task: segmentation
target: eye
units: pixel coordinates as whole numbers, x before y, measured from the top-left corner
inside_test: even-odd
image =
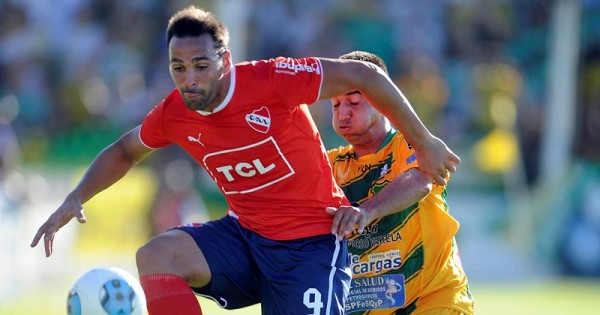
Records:
[[[340,102],[332,102],[333,109],[334,108],[336,108],[340,106]]]
[[[184,71],[184,67],[183,66],[175,65],[177,66],[172,66],[172,70],[176,72],[182,72]]]
[[[206,63],[197,63],[196,65],[195,63],[195,68],[200,70],[204,70],[210,68],[210,64]]]
[[[362,99],[362,95],[357,93],[354,94],[352,94],[348,99],[349,104],[350,102],[350,105],[359,105]]]

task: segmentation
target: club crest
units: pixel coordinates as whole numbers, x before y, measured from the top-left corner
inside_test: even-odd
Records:
[[[259,132],[263,133],[267,133],[270,127],[270,113],[267,107],[264,106],[259,109],[252,111],[252,113],[246,115],[245,118],[250,127]]]

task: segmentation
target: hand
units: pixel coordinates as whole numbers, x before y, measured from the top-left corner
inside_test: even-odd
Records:
[[[35,248],[43,235],[44,237],[44,242],[46,257],[48,257],[52,254],[54,237],[57,231],[75,217],[80,223],[84,223],[87,221],[83,213],[83,209],[81,203],[71,198],[67,198],[63,203],[48,219],[38,230],[30,246]]]
[[[415,148],[420,170],[432,178],[433,182],[438,185],[446,185],[450,173],[456,172],[456,167],[461,161],[459,157],[440,139],[432,135],[431,141],[419,148]]]
[[[335,235],[338,240],[342,240],[344,237],[348,237],[356,229],[357,233],[362,233],[365,227],[370,221],[370,216],[366,210],[359,207],[351,206],[342,206],[338,208],[332,207],[325,208],[327,213],[334,216],[333,220],[331,233]]]

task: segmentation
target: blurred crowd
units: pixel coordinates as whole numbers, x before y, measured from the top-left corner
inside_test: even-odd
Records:
[[[520,144],[527,167],[528,181],[535,181],[537,156],[544,109],[552,1],[532,0],[461,1],[455,0],[388,0],[370,1],[314,0],[292,1],[264,0],[237,1],[247,8],[243,43],[246,56],[236,56],[238,60],[259,59],[280,56],[316,56],[334,57],[354,49],[368,50],[380,55],[387,62],[392,77],[405,93],[427,125],[448,142],[469,145],[487,136],[505,146],[504,155],[493,154],[479,168],[492,171],[509,167],[518,153],[514,143]],[[215,1],[65,0],[50,1],[2,0],[0,4],[0,117],[15,129],[23,148],[23,157],[30,162],[86,163],[112,137],[140,122],[147,110],[159,101],[172,87],[168,72],[164,32],[168,16],[177,9],[190,4],[202,5],[222,16]],[[600,1],[582,1],[584,21],[582,57],[597,63],[600,38]],[[328,126],[328,107],[322,106],[314,112],[326,140],[332,143],[339,141]],[[591,78],[582,96],[591,101],[597,99],[598,88]],[[513,131],[519,138],[519,142],[510,142]],[[490,133],[494,130],[507,132]]]
[[[366,50],[380,55],[387,64],[392,78],[406,95],[428,127],[452,146],[468,165],[461,172],[499,175],[521,162],[524,166],[524,180],[530,185],[535,184],[538,174],[539,155],[547,98],[548,49],[550,45],[552,11],[555,0],[303,0],[234,0],[245,8],[242,43],[245,55],[233,54],[236,61],[285,56],[312,56],[335,57],[352,50]],[[164,32],[168,17],[178,9],[191,4],[202,6],[224,17],[228,12],[219,12],[218,1],[100,0],[0,0],[0,168],[17,163],[61,165],[88,164],[98,151],[126,130],[140,123],[147,111],[174,87],[168,72],[168,60]],[[581,31],[579,65],[577,139],[574,144],[574,153],[586,159],[600,161],[600,0],[579,0],[581,7]],[[327,146],[342,144],[330,127],[330,107],[317,106],[312,109]],[[190,191],[173,184],[167,187],[187,197]],[[189,166],[177,164],[173,169],[185,173]],[[169,174],[160,175],[167,186]],[[170,150],[170,154],[181,157],[180,151]],[[156,164],[169,159],[158,158]]]

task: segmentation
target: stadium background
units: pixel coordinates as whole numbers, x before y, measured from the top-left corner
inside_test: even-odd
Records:
[[[58,233],[53,257],[45,259],[42,248],[28,248],[37,228],[59,204],[100,149],[140,122],[147,111],[172,89],[164,34],[167,18],[177,10],[192,3],[214,11],[231,29],[233,61],[285,56],[315,56],[334,57],[357,48],[380,54],[389,66],[391,77],[401,88],[429,128],[448,143],[464,160],[449,184],[450,211],[462,224],[457,236],[464,266],[471,280],[479,314],[591,314],[600,307],[600,153],[600,0],[419,0],[313,0],[293,1],[259,0],[189,1],[129,0],[0,0],[0,251],[0,314],[64,314],[67,290],[79,274],[92,267],[103,265],[118,266],[135,274],[134,251],[151,236],[176,223],[222,216],[225,204],[209,178],[179,150],[173,147],[151,156],[121,182],[85,205],[88,225],[70,224]],[[343,144],[330,127],[330,107],[326,101],[311,108],[328,148]],[[203,302],[206,314],[220,314],[210,302]],[[223,314],[258,314],[258,308]]]

